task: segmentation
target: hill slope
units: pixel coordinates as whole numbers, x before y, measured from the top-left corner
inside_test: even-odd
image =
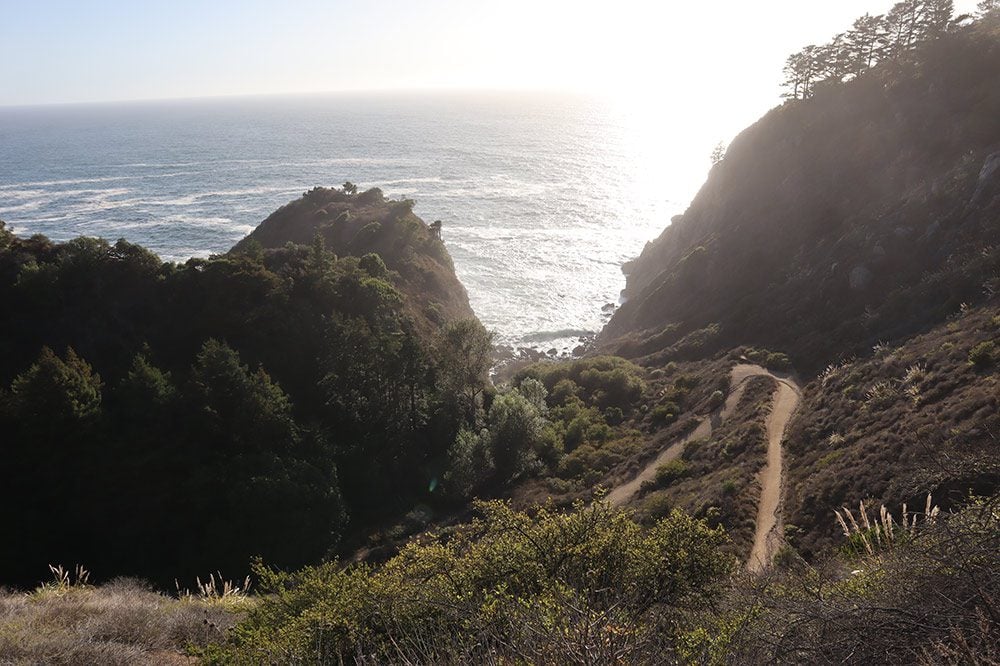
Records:
[[[455,275],[452,260],[440,238],[413,211],[413,200],[388,201],[377,187],[361,193],[348,193],[338,189],[317,187],[274,212],[233,248],[233,252],[245,251],[256,243],[265,248],[279,248],[288,243],[311,245],[317,236],[323,239],[327,249],[340,256],[349,255],[360,257],[370,253],[378,254],[391,272],[394,285],[409,298],[405,309],[422,330],[430,330],[445,321],[473,316],[466,291]]]
[[[1000,20],[988,19],[920,47],[909,60],[885,63],[850,83],[825,88],[809,100],[789,102],[768,114],[734,140],[723,161],[715,167],[689,209],[627,266],[626,301],[599,337],[600,346],[634,357],[667,348],[694,331],[702,331],[702,352],[748,343],[789,352],[800,371],[814,373],[836,358],[867,349],[881,339],[899,339],[929,326],[995,287],[1000,255],[994,245],[1000,226],[1000,50]]]

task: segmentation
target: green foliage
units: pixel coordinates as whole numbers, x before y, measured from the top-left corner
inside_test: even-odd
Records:
[[[472,497],[476,490],[492,477],[495,471],[491,437],[489,430],[485,429],[478,433],[462,428],[456,437],[455,441],[448,451],[449,468],[444,477],[447,488],[453,493],[462,498]]]
[[[709,400],[709,408],[714,410],[722,406],[725,402],[725,394],[720,390],[716,390],[710,395]]]
[[[995,341],[989,340],[980,343],[974,346],[970,351],[968,355],[969,364],[977,368],[984,368],[988,367],[994,363],[997,357],[997,346]]]
[[[770,370],[785,371],[791,369],[791,362],[789,358],[786,354],[778,352],[769,353],[764,361],[764,366]]]
[[[99,414],[102,400],[100,376],[94,373],[90,365],[76,354],[71,347],[67,349],[64,360],[59,358],[49,347],[43,347],[37,361],[25,372],[14,379],[9,392],[16,420],[29,421],[41,425],[53,422],[60,424],[92,418]]]
[[[284,662],[341,663],[361,653],[378,662],[463,663],[527,658],[534,663],[578,663],[586,654],[604,664],[612,654],[629,663],[653,663],[663,655],[649,648],[673,634],[681,608],[702,608],[717,596],[734,563],[719,551],[725,540],[723,533],[676,511],[644,531],[624,513],[599,502],[563,514],[544,507],[534,515],[517,512],[499,501],[477,505],[481,517],[444,535],[434,535],[406,546],[401,553],[379,568],[324,565],[288,575],[263,567],[258,572],[266,593],[215,658],[226,662],[250,659]]]
[[[378,254],[337,259],[319,234],[311,233],[312,246],[289,244],[260,250],[249,241],[231,254],[172,266],[139,246],[84,238],[61,244],[8,236],[0,253],[0,347],[0,420],[6,473],[16,478],[0,487],[0,516],[18,549],[0,549],[4,583],[31,584],[37,580],[36,568],[54,558],[84,562],[107,575],[128,570],[166,585],[219,568],[238,575],[257,554],[280,566],[295,566],[321,558],[338,544],[349,512],[357,530],[411,507],[447,469],[449,447],[462,425],[474,423],[467,396],[480,408],[492,349],[478,322],[442,333],[444,354],[431,354],[434,332],[410,317],[416,311]],[[330,190],[317,190],[305,200],[328,206]],[[59,515],[61,529],[51,530],[51,516]],[[61,358],[49,350],[69,349]]]
[[[676,403],[668,402],[655,406],[650,413],[651,422],[656,426],[661,427],[672,424],[677,418],[680,412],[679,406]]]
[[[655,482],[658,487],[665,487],[687,474],[689,470],[689,464],[681,459],[676,459],[660,465],[656,470]]]
[[[462,400],[467,422],[471,425],[475,425],[477,420],[477,410],[482,406],[477,402],[487,384],[487,374],[492,362],[494,334],[486,330],[477,319],[465,319],[447,324],[439,335],[436,346],[436,355],[438,363],[440,381],[445,392]]]
[[[596,404],[599,408],[617,407],[626,412],[630,411],[647,389],[639,367],[621,357],[601,356],[567,362],[544,362],[526,368],[517,374],[517,382],[527,377],[532,377],[542,382],[552,397],[552,404],[560,404],[572,395],[577,395],[589,404]],[[562,383],[567,380],[572,383]]]

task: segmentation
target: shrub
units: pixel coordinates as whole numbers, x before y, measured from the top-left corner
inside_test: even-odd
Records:
[[[725,394],[720,390],[716,390],[710,395],[709,402],[709,408],[714,410],[722,406],[725,402]]]
[[[996,344],[994,340],[985,341],[974,346],[970,351],[968,356],[969,364],[976,368],[984,368],[993,364],[996,357]]]
[[[689,470],[688,463],[681,459],[675,459],[657,467],[655,477],[656,485],[660,487],[665,487],[687,474]]]
[[[885,380],[881,380],[872,385],[868,390],[866,394],[866,406],[872,409],[883,409],[895,402],[899,395],[899,387],[893,382]]]
[[[675,403],[669,402],[654,407],[650,413],[651,422],[655,425],[660,427],[672,424],[677,419],[680,409]]]
[[[790,369],[792,363],[786,354],[777,352],[768,354],[764,363],[766,368],[773,370],[784,371]]]
[[[262,567],[257,572],[267,592],[213,658],[216,662],[351,663],[361,654],[374,663],[567,663],[656,663],[668,647],[680,606],[703,609],[718,596],[734,565],[719,549],[726,541],[722,532],[677,511],[644,530],[625,513],[598,501],[588,506],[579,503],[567,514],[543,507],[533,516],[515,511],[502,502],[478,503],[479,520],[411,544],[382,567],[321,565],[291,575]]]
[[[624,419],[624,415],[622,411],[619,407],[608,407],[604,412],[604,419],[609,425],[614,426],[621,424]]]

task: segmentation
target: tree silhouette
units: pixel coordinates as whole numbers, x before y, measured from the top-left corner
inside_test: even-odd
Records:
[[[854,22],[852,28],[847,34],[847,41],[853,74],[858,75],[871,68],[878,58],[880,53],[884,15],[873,16],[869,14],[865,14]]]
[[[713,149],[710,156],[712,165],[714,166],[722,162],[725,157],[727,147],[726,146],[724,141],[719,141]]]
[[[806,47],[801,51],[792,55],[787,59],[784,71],[786,76],[784,86],[791,90],[784,96],[794,99],[805,99],[811,96],[813,84],[816,78],[817,48],[814,44]]]
[[[782,86],[788,90],[782,96],[792,99],[807,99],[813,95],[817,84],[829,85],[859,76],[882,60],[899,58],[918,43],[939,37],[951,27],[954,8],[954,0],[903,0],[896,3],[887,14],[875,16],[867,14],[856,19],[849,31],[836,35],[828,44],[808,46],[788,57],[783,72],[785,77]],[[997,10],[1000,0],[983,0],[978,7],[982,15]]]
[[[342,186],[344,193],[350,195],[356,195],[358,190],[357,186],[350,181],[346,181]]]

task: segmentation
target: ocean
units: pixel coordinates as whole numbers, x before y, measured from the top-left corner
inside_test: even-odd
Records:
[[[415,212],[427,221],[443,220],[443,237],[477,315],[503,344],[565,353],[601,328],[625,283],[620,265],[640,252],[685,206],[708,166],[706,153],[702,171],[677,168],[677,154],[649,139],[636,115],[608,100],[566,95],[417,93],[411,94],[351,94],[0,108],[0,217],[20,235],[41,233],[57,241],[84,235],[139,242],[171,262],[225,252],[274,210],[316,185],[335,186],[349,179],[363,189],[377,185],[389,196],[415,199]]]

